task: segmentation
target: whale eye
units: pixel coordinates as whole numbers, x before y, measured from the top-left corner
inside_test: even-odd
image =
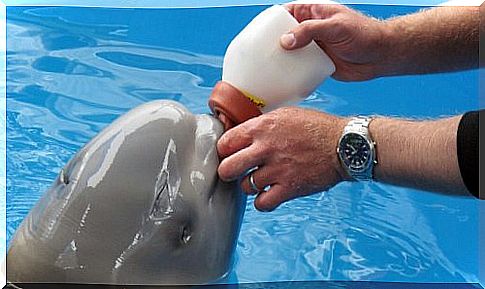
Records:
[[[64,184],[66,185],[69,184],[69,177],[64,169],[61,169],[60,173],[59,174],[59,181]]]
[[[181,238],[180,240],[183,244],[187,244],[190,240],[192,236],[191,235],[190,228],[188,226],[184,226],[182,230]]]

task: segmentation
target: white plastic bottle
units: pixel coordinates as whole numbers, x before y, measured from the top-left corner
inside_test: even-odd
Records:
[[[216,114],[225,113],[229,110],[237,114],[248,108],[241,103],[229,103],[228,98],[235,98],[237,94],[233,88],[235,88],[254,104],[262,113],[270,111],[279,107],[298,102],[304,99],[310,94],[329,76],[335,72],[335,65],[325,52],[313,41],[308,45],[302,48],[289,51],[280,46],[280,37],[297,26],[298,22],[283,6],[275,5],[257,15],[232,41],[228,47],[224,58],[222,80],[223,87],[221,89],[221,81],[214,89],[209,104]],[[236,124],[242,120],[236,119]]]

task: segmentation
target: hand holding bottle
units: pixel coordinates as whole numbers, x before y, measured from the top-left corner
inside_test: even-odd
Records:
[[[412,14],[381,20],[367,16],[343,5],[335,4],[295,4],[286,5],[287,10],[291,13],[300,24],[289,32],[281,36],[280,43],[283,48],[293,50],[303,47],[314,40],[320,47],[332,60],[337,68],[332,77],[344,81],[361,81],[384,76],[396,75],[419,74],[453,71],[478,67],[478,39],[480,23],[478,7],[436,7]]]
[[[301,25],[281,37],[281,47],[294,50],[305,46],[313,40],[331,57],[337,68],[332,77],[340,80],[349,81],[358,81],[371,79],[377,76],[378,66],[383,60],[384,55],[382,51],[386,49],[384,40],[386,36],[385,24],[378,20],[364,15],[343,5],[333,4],[292,4],[285,6]]]

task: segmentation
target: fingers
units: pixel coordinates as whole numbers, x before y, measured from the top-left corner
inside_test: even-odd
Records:
[[[324,35],[328,32],[326,30],[330,24],[330,20],[306,20],[300,24],[294,29],[288,33],[281,36],[280,41],[281,46],[286,49],[297,49],[305,46],[309,44],[313,39],[318,40],[323,40],[328,36]]]
[[[254,202],[254,207],[260,211],[271,211],[278,207],[282,203],[290,199],[289,195],[288,195],[283,186],[278,184],[273,184],[269,190],[265,192],[261,192],[256,198]]]
[[[309,0],[307,4],[304,4],[304,1],[294,1],[284,5],[286,9],[298,22],[302,22],[306,20],[317,19],[326,19],[334,15],[347,9],[346,6],[337,3],[333,3],[329,2],[324,4],[308,4],[314,1]]]
[[[294,29],[286,34],[282,35],[280,41],[281,46],[286,49],[295,49],[303,47],[309,44],[313,40],[319,40],[324,41],[335,34],[331,29],[330,25],[332,22],[331,17],[341,12],[350,11],[346,6],[337,4],[294,4],[291,3],[284,6],[294,17],[300,24]]]
[[[294,3],[293,5],[291,1],[290,3],[284,4],[283,6],[290,14],[294,16],[294,9],[296,5]]]
[[[224,181],[230,181],[234,180],[241,175],[245,173],[249,169],[261,165],[264,161],[264,150],[260,148],[256,145],[251,145],[231,155],[223,160],[220,164],[218,168],[218,173],[220,178]]]
[[[240,125],[231,129],[227,131],[222,135],[217,143],[217,150],[220,157],[224,158],[235,153],[236,152],[249,146],[252,142],[252,137],[242,125]]]
[[[244,192],[251,195],[261,192],[266,187],[273,184],[276,180],[279,175],[278,169],[263,165],[246,176],[242,179],[241,183],[241,187]],[[255,190],[252,186],[250,180],[251,175],[253,176],[253,180],[258,190]]]

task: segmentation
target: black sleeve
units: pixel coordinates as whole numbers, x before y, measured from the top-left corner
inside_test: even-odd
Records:
[[[479,198],[479,116],[483,114],[485,110],[481,110],[479,111],[466,112],[462,117],[459,124],[457,135],[457,152],[460,171],[463,181],[470,193]]]

